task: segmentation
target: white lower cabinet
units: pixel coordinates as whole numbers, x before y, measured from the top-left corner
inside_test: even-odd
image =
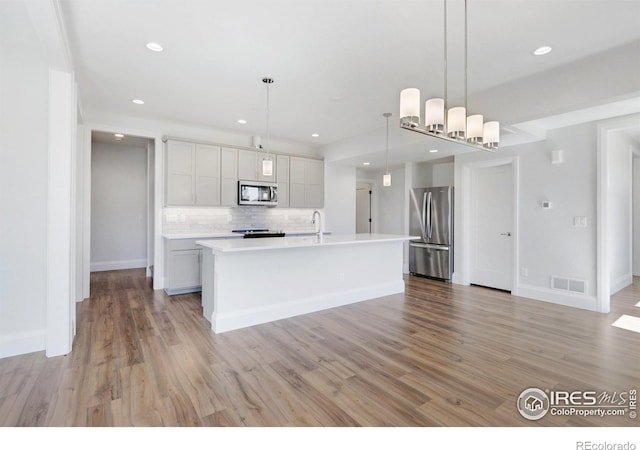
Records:
[[[195,244],[196,239],[165,239],[165,290],[169,295],[173,295],[191,292],[197,292],[201,290],[201,273],[202,251],[200,247]]]

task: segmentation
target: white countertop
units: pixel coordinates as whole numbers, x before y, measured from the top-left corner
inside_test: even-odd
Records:
[[[195,243],[216,252],[228,253],[235,252],[254,251],[310,247],[323,247],[341,245],[351,245],[384,242],[405,241],[418,238],[415,236],[410,236],[386,234],[371,234],[366,233],[362,234],[326,235],[320,241],[317,236],[301,237],[267,238],[259,239],[225,240],[199,240]]]
[[[189,234],[179,233],[171,233],[163,234],[162,237],[166,239],[216,239],[239,238],[243,237],[242,233],[227,232],[209,233],[193,233]],[[311,236],[316,233],[313,231],[290,231],[284,230],[286,236]],[[329,231],[325,231],[326,236],[327,235],[332,233]]]
[[[179,233],[167,234],[163,234],[162,237],[166,239],[221,239],[237,237],[237,238],[241,238],[244,236],[240,233],[226,232],[222,232],[220,233],[199,233],[185,234]]]

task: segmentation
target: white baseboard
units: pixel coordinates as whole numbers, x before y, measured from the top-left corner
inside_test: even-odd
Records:
[[[619,291],[632,284],[633,282],[633,275],[629,274],[617,278],[617,279],[611,281],[610,288],[610,295],[613,295]]]
[[[13,356],[45,350],[45,331],[43,328],[42,330],[4,335],[0,336],[0,358],[4,358]]]
[[[136,260],[115,261],[95,262],[90,263],[90,271],[93,272],[105,271],[118,270],[138,268],[147,268],[147,259],[138,259]]]
[[[465,281],[463,277],[460,275],[457,274],[459,273],[454,272],[452,276],[451,282],[454,284],[465,285],[467,286],[471,284],[470,283]]]
[[[300,315],[319,311],[404,292],[404,281],[398,281],[342,292],[310,297],[306,299],[279,303],[265,307],[247,309],[225,314],[212,314],[211,321],[214,332],[219,333]]]
[[[598,310],[596,307],[597,301],[596,297],[586,295],[560,291],[555,289],[520,284],[512,291],[512,295],[567,306],[594,311]]]

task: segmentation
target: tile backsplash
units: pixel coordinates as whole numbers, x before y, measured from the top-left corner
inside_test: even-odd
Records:
[[[186,207],[171,207],[163,208],[162,216],[163,226],[162,230],[163,234],[176,234],[213,233],[228,232],[235,229],[253,229],[262,228],[274,230],[282,230],[291,232],[314,231],[314,226],[311,222],[312,209],[275,208],[244,206],[238,207],[194,208]]]

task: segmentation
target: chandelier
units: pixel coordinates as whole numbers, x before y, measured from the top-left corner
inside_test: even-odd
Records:
[[[447,0],[444,0],[444,98],[433,98],[425,101],[424,127],[421,126],[421,102],[419,88],[408,88],[401,91],[400,96],[400,126],[404,129],[488,151],[495,152],[498,148],[500,137],[498,121],[492,121],[484,122],[484,116],[479,114],[467,116],[467,0],[464,1],[464,105],[448,108],[447,98],[448,92],[447,73]]]

